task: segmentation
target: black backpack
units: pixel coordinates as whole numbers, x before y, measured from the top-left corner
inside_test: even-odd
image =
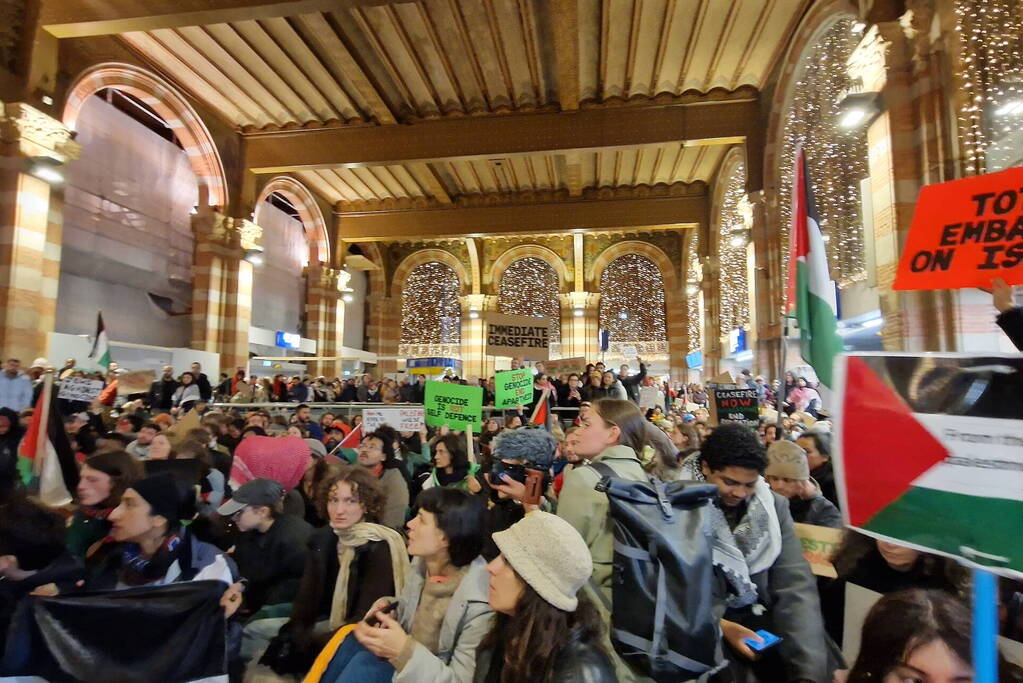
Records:
[[[634,481],[622,479],[604,462],[590,464],[602,477],[595,489],[607,494],[614,531],[613,602],[609,607],[611,614],[611,641],[616,651],[631,669],[660,683],[665,683],[707,677],[724,666],[727,662],[717,660],[719,649],[719,623],[713,611],[715,590],[712,551],[713,535],[705,508],[717,494],[717,487],[690,482]]]

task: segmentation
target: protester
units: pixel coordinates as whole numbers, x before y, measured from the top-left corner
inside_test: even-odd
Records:
[[[78,506],[71,519],[67,529],[66,543],[69,551],[78,558],[85,558],[93,546],[103,540],[109,533],[112,525],[108,518],[113,510],[120,504],[123,493],[144,476],[143,466],[126,452],[114,451],[93,455],[83,463],[76,492]]]
[[[378,479],[385,498],[385,507],[380,519],[380,523],[395,530],[400,531],[404,529],[409,503],[409,487],[402,473],[402,463],[396,459],[393,442],[381,432],[373,432],[364,436],[357,450],[358,465],[366,469]]]
[[[11,409],[5,407],[0,409],[0,496],[14,487],[18,479],[17,465],[18,461],[18,448],[25,431],[21,425],[17,413]]]
[[[639,365],[639,372],[635,375],[630,375],[630,369],[628,364],[622,364],[619,369],[618,380],[625,390],[628,399],[639,405],[639,387],[647,376],[647,368],[642,359],[637,357],[636,360]]]
[[[572,526],[556,516],[536,510],[507,529],[494,534],[493,539],[501,553],[486,566],[490,576],[488,603],[497,614],[493,627],[478,647],[474,682],[483,683],[488,681],[554,683],[612,683],[617,681],[612,664],[600,643],[602,627],[595,607],[577,594],[591,576],[592,563],[587,545]]]
[[[145,460],[148,456],[149,450],[153,440],[160,431],[159,427],[156,423],[150,422],[142,425],[137,434],[135,440],[128,444],[125,449],[128,454],[140,460]]]
[[[210,401],[212,397],[212,387],[206,374],[202,372],[201,365],[198,361],[191,363],[189,374],[190,373],[194,381],[199,390],[200,399],[206,402]]]
[[[181,374],[179,386],[173,394],[172,403],[172,413],[176,412],[179,414],[187,413],[198,401],[202,400],[201,388],[196,384],[194,375],[190,372],[186,372]]]
[[[721,624],[730,673],[736,680],[825,681],[838,663],[828,656],[834,649],[824,633],[815,580],[802,552],[785,499],[773,493],[761,476],[766,466],[765,450],[752,430],[736,423],[721,424],[704,442],[699,453],[684,461],[688,479],[717,485],[720,497],[710,509],[715,541],[714,564],[728,580],[729,591]],[[762,628],[782,638],[781,644],[758,657],[743,640],[749,638],[760,641],[757,630]]]
[[[162,373],[161,377],[152,383],[146,399],[146,403],[150,409],[155,412],[161,411],[168,412],[173,408],[173,398],[179,384],[173,375],[173,366],[167,365],[162,368]]]
[[[365,616],[377,619],[377,626],[362,620],[325,663],[320,682],[356,681],[361,683],[398,682],[462,683],[474,680],[478,645],[493,626],[494,616],[488,602],[489,577],[484,559],[479,556],[482,541],[481,508],[478,499],[461,491],[436,487],[421,493],[418,514],[409,524],[408,552],[414,558],[399,598],[380,599]],[[382,610],[396,600],[397,608],[393,616]]]
[[[824,497],[840,509],[836,480],[831,458],[831,441],[830,434],[814,431],[809,431],[799,436],[796,440],[796,444],[805,451],[810,469],[810,475],[818,485]]]
[[[7,408],[17,413],[32,405],[32,399],[33,389],[32,382],[27,375],[20,371],[20,361],[10,357],[4,364],[4,372],[0,374],[0,408]]]
[[[796,444],[789,441],[776,441],[767,448],[767,464],[765,476],[772,490],[789,501],[789,509],[794,522],[837,528],[841,528],[843,524],[841,513],[836,506],[822,496],[816,484],[811,478],[806,453]]]
[[[476,477],[479,470],[479,464],[469,462],[464,438],[450,433],[439,438],[432,446],[433,469],[421,487],[425,490],[435,487],[455,488],[472,493],[478,493],[482,488]]]

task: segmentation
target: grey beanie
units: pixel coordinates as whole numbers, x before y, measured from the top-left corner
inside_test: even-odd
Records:
[[[592,558],[588,547],[578,531],[566,521],[555,515],[541,511],[533,511],[504,531],[493,534],[492,538],[507,562],[523,580],[547,602],[559,609],[570,612],[578,607],[578,592],[588,581],[593,572]]]
[[[492,446],[494,458],[504,460],[522,460],[533,464],[543,469],[548,469],[553,465],[557,442],[548,430],[542,429],[523,428],[503,431],[494,440]]]

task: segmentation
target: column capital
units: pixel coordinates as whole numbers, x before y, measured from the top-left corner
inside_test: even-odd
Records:
[[[81,145],[73,141],[74,133],[60,121],[25,103],[0,103],[0,140],[9,145],[16,145],[20,154],[26,157],[49,156],[65,162],[79,158],[81,151]]]
[[[231,217],[216,211],[206,210],[192,215],[192,230],[198,242],[215,245],[223,249],[235,251],[238,258],[243,256],[246,250],[259,249],[261,244],[262,228],[254,222],[247,219]]]
[[[562,311],[572,311],[578,309],[586,311],[596,310],[599,305],[601,295],[598,293],[580,291],[559,294],[559,297]]]
[[[346,290],[348,282],[351,276],[347,271],[330,267],[320,262],[315,262],[305,267],[305,275],[310,286],[320,286],[326,293],[340,297],[342,290]]]
[[[498,310],[498,297],[493,295],[479,294],[467,294],[459,297],[459,301],[462,313],[467,313],[474,310],[481,313],[489,311],[494,312]]]

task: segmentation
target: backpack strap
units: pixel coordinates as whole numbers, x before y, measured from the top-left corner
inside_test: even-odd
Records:
[[[600,461],[592,462],[586,465],[598,473],[600,480],[594,489],[601,492],[606,492],[606,487],[603,480],[606,478],[612,479],[617,478],[617,473],[610,466],[605,463]]]

